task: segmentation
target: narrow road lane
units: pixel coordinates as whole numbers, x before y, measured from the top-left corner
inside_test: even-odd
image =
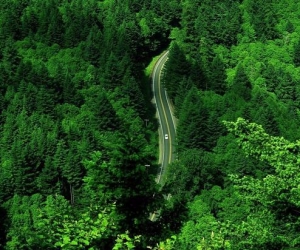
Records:
[[[161,76],[164,65],[168,58],[168,51],[166,51],[160,58],[156,64],[153,71],[152,76],[153,91],[160,125],[161,133],[161,139],[160,137],[162,148],[159,150],[162,150],[162,156],[161,167],[160,172],[158,176],[157,182],[161,184],[163,172],[164,174],[169,163],[171,163],[175,158],[175,138],[176,134],[174,121],[171,110],[170,108],[166,91],[161,83]],[[166,134],[168,138],[164,138]]]

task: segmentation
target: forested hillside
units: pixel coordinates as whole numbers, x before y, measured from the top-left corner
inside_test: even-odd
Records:
[[[300,134],[300,7],[296,0],[284,1],[222,0],[174,0],[169,1],[145,0],[46,0],[0,0],[0,165],[0,248],[9,250],[22,249],[232,249],[299,249],[300,178],[299,174]],[[161,187],[154,182],[158,169],[158,122],[156,121],[149,78],[145,76],[144,70],[153,58],[166,49],[171,50],[163,74],[163,80],[178,120],[176,144],[178,159],[169,166],[165,185]],[[160,209],[160,216],[154,221],[149,220],[149,214]],[[163,199],[168,194],[172,195],[170,200]]]
[[[300,249],[299,226],[300,205],[299,200],[299,184],[300,134],[300,71],[299,67],[300,29],[300,10],[298,1],[256,1],[250,0],[228,1],[184,0],[181,5],[182,9],[180,27],[173,27],[170,36],[172,43],[164,77],[164,83],[175,106],[175,112],[178,119],[177,140],[179,160],[171,164],[164,192],[172,194],[172,199],[167,203],[164,218],[171,210],[172,218],[176,217],[176,221],[172,221],[176,239],[173,249]]]
[[[158,171],[157,158],[158,146],[155,110],[151,103],[152,95],[150,85],[143,72],[152,57],[167,47],[171,25],[178,25],[179,1],[173,1],[163,4],[156,2],[142,1],[51,0],[47,1],[15,0],[2,0],[0,4],[0,85],[1,126],[0,147],[1,170],[0,175],[1,232],[0,242],[3,249],[81,249],[85,248],[112,249],[117,239],[128,242],[122,235],[143,235],[140,245],[144,246],[155,233],[150,227],[163,228],[157,223],[152,223],[148,218],[150,213],[158,209],[163,200],[161,195],[152,196],[159,189],[154,180]]]

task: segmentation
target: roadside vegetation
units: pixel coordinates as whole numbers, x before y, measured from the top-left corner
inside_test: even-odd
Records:
[[[0,248],[11,250],[18,249],[162,249],[300,249],[299,228],[300,194],[299,190],[300,106],[300,31],[299,6],[296,0],[285,1],[217,0],[212,4],[210,0],[134,1],[61,0],[37,1],[2,0],[0,6],[0,57],[0,244]],[[170,50],[163,81],[174,106],[177,123],[178,160],[169,165],[165,184],[162,189],[154,182],[157,171],[157,123],[153,106],[149,76],[158,57],[166,49]],[[153,222],[149,220],[149,214],[160,209],[160,217]],[[171,200],[163,198],[172,193]]]

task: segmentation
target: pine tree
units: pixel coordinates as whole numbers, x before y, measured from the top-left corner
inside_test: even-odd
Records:
[[[53,1],[49,1],[45,2],[42,2],[41,5],[41,10],[42,11],[38,12],[38,24],[39,26],[37,32],[37,36],[39,40],[47,43],[50,41],[47,41],[48,36],[47,35],[48,27],[50,23],[51,17],[51,9],[56,7],[53,3]]]
[[[280,72],[276,72],[276,71],[273,65],[272,64],[268,64],[263,74],[266,80],[266,86],[268,91],[270,92],[274,92],[277,87],[278,86],[280,81],[279,78]]]
[[[193,85],[192,81],[188,78],[185,77],[179,84],[178,91],[177,89],[177,94],[175,100],[175,116],[178,117],[179,117],[182,107],[184,101],[187,94],[192,87]]]
[[[22,12],[23,10],[26,6],[25,1],[22,5],[18,2],[12,2],[6,1],[2,3],[0,3],[1,10],[6,10],[1,13],[2,25],[2,27],[0,31],[0,37],[6,37],[4,38],[10,37],[14,39],[15,40],[21,40],[22,38],[22,32],[21,28],[22,28],[20,20],[21,18]]]
[[[86,41],[86,45],[84,47],[84,56],[85,60],[90,61],[94,66],[99,67],[100,63],[101,52],[101,46],[103,42],[103,38],[102,34],[99,29],[95,24],[90,30],[89,34]]]
[[[213,60],[211,64],[210,71],[210,84],[209,89],[213,90],[214,91],[218,94],[222,95],[226,92],[227,88],[226,83],[226,77],[225,66],[219,55],[216,55]]]
[[[14,181],[14,193],[22,195],[28,195],[32,194],[37,191],[36,184],[35,184],[38,173],[36,167],[30,160],[30,153],[29,144],[31,140],[32,129],[26,110],[23,109],[20,114],[16,118],[16,124],[17,130],[11,147],[10,154],[12,155],[13,163],[13,169],[12,173]]]
[[[209,88],[209,84],[206,70],[205,69],[202,61],[200,57],[198,55],[191,67],[189,74],[189,76],[194,85],[195,86],[199,89],[204,90],[208,90]]]
[[[279,84],[276,88],[275,91],[276,94],[279,99],[286,103],[293,102],[297,99],[296,86],[296,85],[290,74],[283,71],[281,76],[278,76]]]
[[[250,13],[251,11],[252,23],[253,23],[257,38],[262,41],[266,40],[265,39],[269,40],[273,40],[277,38],[279,38],[279,34],[276,28],[277,22],[278,24],[276,9],[275,5],[271,0],[263,1],[260,0],[255,2],[251,2]]]
[[[63,43],[64,25],[61,14],[60,14],[59,10],[56,6],[52,8],[50,14],[50,18],[48,27],[47,32],[47,39],[50,44],[52,43],[56,43],[60,45],[64,44]]]
[[[3,60],[4,70],[6,71],[10,78],[10,81],[16,85],[14,86],[17,86],[19,82],[18,83],[18,79],[15,79],[15,76],[18,68],[21,61],[21,57],[18,52],[14,41],[10,36],[5,42],[5,47],[3,51]]]
[[[208,132],[207,139],[207,150],[211,151],[216,145],[218,140],[220,136],[224,135],[226,131],[222,123],[220,122],[219,117],[220,115],[216,112],[211,112],[207,121],[207,128]]]
[[[288,20],[286,26],[286,28],[285,28],[287,32],[292,33],[295,31],[295,28],[293,24],[290,20]]]
[[[76,104],[76,97],[75,99],[76,93],[75,85],[72,81],[72,79],[70,75],[68,75],[62,78],[62,83],[61,83],[63,91],[62,92],[62,98],[64,103]]]
[[[130,98],[130,105],[138,112],[139,116],[144,118],[146,114],[145,105],[145,100],[137,81],[135,79],[131,74],[130,70],[128,69],[127,69],[123,79],[122,81],[124,85],[123,89],[125,90],[121,91],[127,96]]]
[[[55,99],[53,91],[50,90],[46,88],[42,85],[38,91],[36,98],[36,110],[41,113],[52,115],[54,115]]]
[[[59,182],[60,176],[60,172],[58,168],[62,166],[57,167],[51,157],[47,155],[45,160],[44,161],[44,165],[36,181],[39,192],[43,195],[50,195],[55,193],[60,194],[61,191],[60,188],[61,183]]]
[[[300,65],[300,41],[299,41],[295,44],[294,49],[294,56],[293,60],[294,58],[294,63],[296,67],[299,67]]]
[[[85,101],[85,105],[88,110],[92,112],[94,124],[93,125],[95,129],[99,130],[103,130],[114,131],[118,129],[120,125],[120,122],[116,115],[116,113],[112,105],[108,99],[107,95],[103,87],[98,85],[94,85],[88,89],[81,92],[84,94]]]
[[[184,28],[185,35],[184,38],[184,43],[190,44],[189,45],[189,51],[187,52],[189,57],[194,58],[196,54],[197,56],[197,51],[199,44],[199,39],[202,38],[198,36],[195,23],[195,20],[197,20],[198,14],[198,8],[194,6],[198,6],[200,5],[202,1],[196,1],[186,1],[182,4],[182,8],[181,23]]]
[[[21,60],[19,65],[18,66],[15,79],[16,79],[16,82],[21,83],[22,80],[28,82],[30,82],[30,73],[33,69],[31,61],[27,61]]]
[[[105,65],[106,65],[105,70],[102,76],[103,79],[102,79],[101,83],[104,88],[109,90],[113,90],[116,87],[122,85],[122,79],[126,69],[126,65],[124,61],[120,61],[114,53],[110,53],[110,54]]]
[[[208,110],[204,106],[202,101],[195,87],[192,87],[186,97],[182,106],[179,118],[178,131],[177,130],[178,138],[179,151],[189,148],[196,148],[201,149],[210,150],[207,140],[208,140],[208,126],[207,122],[209,118]]]
[[[230,90],[236,95],[243,98],[245,101],[249,101],[251,98],[251,94],[252,86],[250,81],[246,74],[242,65],[240,63],[237,67],[236,74],[234,79]]]
[[[34,11],[33,9],[29,8],[24,11],[21,21],[22,23],[22,33],[23,37],[30,36],[32,36],[37,32],[38,28],[38,17]]]
[[[184,54],[177,44],[178,43],[174,43],[171,48],[168,56],[168,60],[165,65],[165,68],[163,78],[163,84],[167,89],[169,97],[174,100],[176,96],[177,91],[179,84],[183,78],[187,76],[190,72],[190,68],[189,64],[186,59]]]
[[[213,44],[221,44],[225,46],[229,47],[237,43],[237,36],[241,29],[241,25],[242,21],[240,8],[238,3],[235,1],[222,1],[218,0],[212,5],[209,0],[204,0],[198,5],[194,4],[194,7],[198,14],[194,25],[197,32],[195,37],[200,40],[201,47],[205,46],[209,47]]]

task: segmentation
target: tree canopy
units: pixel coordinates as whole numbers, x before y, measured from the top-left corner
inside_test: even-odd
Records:
[[[0,65],[0,249],[7,249],[196,249],[299,249],[299,193],[300,83],[300,13],[298,1],[226,0],[221,1],[195,0],[137,0],[131,1],[103,0],[62,0],[36,1],[1,0],[0,6]],[[152,66],[151,60],[167,50],[169,54],[162,73],[162,82],[168,93],[177,124],[175,145],[177,158],[167,168],[163,187],[154,181],[159,168],[158,139],[158,124],[152,99],[151,81],[143,72]],[[149,219],[155,211],[155,220]]]

